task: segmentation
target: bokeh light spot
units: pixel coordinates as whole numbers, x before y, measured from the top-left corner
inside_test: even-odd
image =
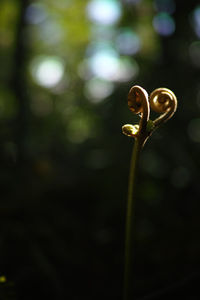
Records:
[[[93,124],[91,123],[93,123],[90,117],[91,116],[88,116],[86,112],[81,111],[77,110],[71,119],[70,121],[69,119],[67,130],[67,137],[70,142],[73,143],[77,144],[82,143],[86,140],[91,136],[91,128]]]
[[[27,22],[31,24],[38,24],[44,21],[47,17],[47,15],[46,10],[44,5],[40,3],[32,3],[34,4],[30,4],[26,10],[25,17]]]
[[[5,276],[0,276],[0,283],[5,283],[7,280]]]
[[[125,57],[120,58],[117,52],[111,49],[111,50],[107,49],[103,49],[99,51],[98,51],[88,60],[89,66],[89,68],[94,76],[98,77],[105,80],[112,81],[126,82],[132,79],[138,74],[139,68],[137,63],[133,59],[131,60]]]
[[[175,30],[175,24],[174,20],[169,14],[165,13],[160,13],[156,15],[153,20],[153,25],[156,32],[163,36],[169,36],[173,34]]]
[[[116,23],[119,19],[121,15],[121,9],[120,4],[118,1],[112,0],[93,0],[91,1],[90,1],[87,7],[87,13],[89,18],[96,23],[104,25],[111,25]]]
[[[38,31],[40,39],[44,44],[49,45],[56,45],[62,41],[64,37],[67,34],[66,29],[64,34],[63,29],[57,21],[52,19],[48,19],[46,20],[41,25],[40,23],[39,33]]]
[[[114,56],[118,56],[118,54],[114,48],[111,42],[106,40],[102,41],[97,41],[90,43],[88,47],[87,48],[86,52],[86,56],[90,57],[94,55],[102,52]]]
[[[131,30],[127,29],[128,30],[123,30],[118,36],[116,40],[116,45],[120,53],[126,55],[133,55],[137,53],[140,50],[141,46],[141,42],[139,36]]]
[[[34,59],[31,64],[31,73],[35,81],[40,85],[48,88],[56,86],[60,81],[62,78],[64,74],[64,64],[61,58],[57,57],[45,56],[39,56]]]
[[[116,28],[113,26],[104,26],[95,24],[95,26],[92,26],[91,29],[91,41],[93,41],[97,39],[102,42],[107,41],[111,41],[115,38],[116,34]]]
[[[107,50],[103,50],[95,53],[89,60],[89,62],[90,68],[94,75],[95,75],[98,77],[108,80],[114,80],[115,74],[116,74],[118,70],[119,58],[117,52]]]
[[[193,12],[192,17],[192,24],[195,32],[198,37],[200,38],[200,5],[198,5]]]
[[[127,82],[134,79],[138,75],[139,71],[139,67],[138,63],[134,60],[129,60],[129,59],[125,57],[120,59],[117,72],[115,75],[114,80],[116,81],[123,82]]]
[[[88,99],[93,103],[98,103],[100,102],[111,95],[114,89],[114,86],[112,82],[106,81],[98,78],[94,78],[86,82],[85,89],[85,94]]]

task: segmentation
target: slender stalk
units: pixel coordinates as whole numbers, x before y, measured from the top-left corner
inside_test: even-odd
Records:
[[[131,299],[132,281],[132,277],[133,271],[132,273],[133,253],[133,239],[134,211],[135,203],[134,198],[135,188],[134,190],[136,179],[136,175],[138,163],[140,153],[142,149],[142,144],[140,141],[140,139],[136,138],[135,141],[133,148],[130,164],[130,172],[129,177],[127,210],[126,221],[126,226],[125,249],[125,258],[124,281],[124,300],[128,300]]]
[[[147,92],[139,86],[133,86],[130,90],[128,96],[128,106],[131,111],[136,114],[140,114],[140,123],[135,125],[125,124],[122,128],[122,132],[127,136],[135,138],[135,143],[133,149],[130,165],[130,170],[128,192],[127,214],[126,218],[125,259],[124,282],[124,296],[123,300],[133,300],[131,296],[132,287],[133,271],[133,229],[134,227],[135,185],[137,169],[140,153],[144,145],[155,129],[172,117],[177,107],[177,99],[173,92],[165,88],[160,88],[153,91],[149,99]],[[155,111],[162,115],[153,121],[149,119],[150,107]]]

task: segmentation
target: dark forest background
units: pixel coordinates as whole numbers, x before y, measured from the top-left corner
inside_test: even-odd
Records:
[[[133,287],[137,299],[199,274],[200,268],[200,186],[199,182],[200,166],[200,8],[199,1],[151,0],[93,0],[89,1],[75,0],[54,0],[34,1],[1,0],[0,19],[0,273],[0,299],[72,299],[121,299],[123,276],[124,228],[129,164],[133,141],[121,133],[121,125],[138,122],[138,118],[131,113],[127,106],[127,94],[132,85],[140,85],[150,92],[159,87],[167,87],[175,93],[178,99],[178,110],[172,119],[157,130],[148,142],[141,156],[137,187],[137,197],[135,221],[135,276]]]

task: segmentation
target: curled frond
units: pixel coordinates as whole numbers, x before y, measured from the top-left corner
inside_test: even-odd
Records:
[[[150,110],[149,106],[148,95],[146,91],[146,90],[139,86],[133,86],[130,90],[128,96],[128,104],[129,108],[132,112],[136,114],[140,114],[141,118],[139,126],[139,131],[142,132],[146,130],[146,126],[149,119]]]
[[[143,147],[147,140],[151,135],[155,129],[172,117],[175,112],[177,108],[177,100],[175,94],[170,90],[166,88],[159,88],[155,90],[151,93],[149,99],[146,90],[139,86],[133,86],[130,90],[128,96],[128,105],[130,110],[134,113],[139,114],[140,118],[139,124],[135,125],[126,124],[122,128],[122,132],[127,136],[136,138],[139,143]],[[149,119],[150,112],[150,108],[156,112],[162,114],[154,120]]]
[[[158,118],[153,121],[155,126],[160,126],[162,122],[163,123],[165,122],[172,117],[175,112],[177,108],[177,99],[174,93],[170,90],[166,88],[158,88],[151,93],[149,99],[151,108],[156,112],[162,114]]]
[[[125,124],[127,125],[122,126],[122,130],[123,134],[124,134],[130,137],[137,137],[138,135],[139,129],[139,125],[135,124],[137,125]]]

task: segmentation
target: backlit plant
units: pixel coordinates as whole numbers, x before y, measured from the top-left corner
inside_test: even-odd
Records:
[[[122,132],[126,135],[135,139],[130,165],[130,173],[129,178],[127,206],[126,225],[125,252],[124,288],[124,300],[132,299],[131,298],[132,264],[133,256],[133,239],[132,235],[133,231],[134,200],[134,191],[135,181],[138,162],[140,153],[147,140],[156,129],[162,124],[171,118],[175,112],[177,107],[177,100],[175,94],[170,90],[166,88],[159,88],[153,91],[149,96],[145,89],[139,86],[133,86],[130,90],[128,96],[128,104],[129,108],[134,114],[138,114],[140,118],[139,124],[131,125],[133,124],[127,124],[122,127]],[[150,109],[162,115],[154,120],[150,120]]]

